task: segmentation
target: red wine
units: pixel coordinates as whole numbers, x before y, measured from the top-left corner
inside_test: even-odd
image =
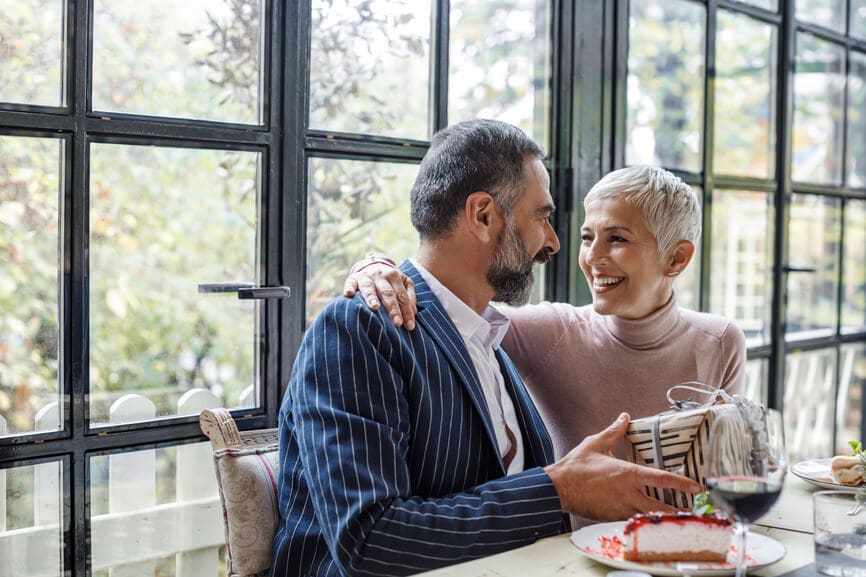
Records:
[[[736,520],[745,523],[751,523],[765,515],[779,497],[783,485],[779,482],[773,482],[763,478],[730,476],[732,477],[719,477],[707,479],[707,484],[713,504],[717,507],[725,511]]]

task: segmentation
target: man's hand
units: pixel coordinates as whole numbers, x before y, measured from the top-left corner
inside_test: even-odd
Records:
[[[417,302],[414,283],[411,278],[401,272],[390,259],[368,253],[367,257],[354,264],[344,284],[344,296],[351,298],[358,290],[371,310],[379,309],[380,298],[395,326],[403,326],[410,331],[415,328],[415,317],[417,313]]]
[[[611,452],[615,445],[623,438],[629,422],[629,416],[624,413],[604,431],[587,437],[563,458],[545,468],[559,494],[563,510],[587,518],[600,521],[623,520],[637,513],[653,511],[672,512],[677,509],[646,496],[645,486],[667,488],[694,494],[703,491],[701,485],[688,478],[665,471],[638,465],[615,458]]]

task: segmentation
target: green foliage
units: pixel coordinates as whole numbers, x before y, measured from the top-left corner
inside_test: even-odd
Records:
[[[449,123],[479,117],[498,118],[519,126],[541,143],[547,143],[549,128],[551,64],[549,26],[549,3],[543,0],[501,0],[494,2],[478,2],[471,0],[452,0],[450,4],[451,31],[449,53]]]
[[[58,372],[58,355],[59,307],[58,299],[59,267],[58,249],[60,186],[59,164],[62,147],[60,140],[0,136],[0,253],[3,257],[0,261],[0,416],[5,417],[8,432],[33,430],[35,412],[47,403],[56,400]]]
[[[420,4],[412,0],[395,0],[385,3],[368,0],[313,0],[312,5],[312,22],[309,89],[310,128],[336,131],[424,139],[429,138],[429,59],[430,47],[429,4]]]
[[[630,6],[628,102],[629,113],[627,117],[630,148],[627,152],[627,163],[650,162],[664,166],[700,172],[702,165],[700,156],[702,133],[704,63],[704,6],[682,0],[648,0],[643,2],[633,2]],[[646,150],[649,144],[635,135],[651,132],[654,142],[652,150]]]
[[[307,256],[307,304],[306,317],[308,325],[327,302],[341,293],[342,284],[352,264],[370,250],[384,253],[399,261],[414,254],[417,244],[417,234],[409,221],[409,193],[417,168],[413,165],[326,159],[311,159],[310,164],[310,189],[308,201]]]
[[[63,103],[63,59],[63,30],[61,24],[64,19],[65,2],[61,0],[31,0],[12,2],[5,0],[0,7],[0,102],[19,102],[42,105],[57,106]]]
[[[699,515],[707,516],[711,515],[716,511],[712,503],[709,492],[702,492],[694,497],[693,504],[693,512]]]

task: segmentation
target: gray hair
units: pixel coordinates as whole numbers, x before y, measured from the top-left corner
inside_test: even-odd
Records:
[[[487,191],[506,215],[510,214],[512,207],[525,191],[524,166],[527,159],[544,157],[544,150],[517,127],[496,120],[479,119],[462,122],[442,129],[434,135],[429,149],[421,163],[411,194],[411,221],[423,240],[441,238],[451,231],[458,216],[464,210],[465,200],[475,191]]]
[[[648,228],[657,241],[659,254],[664,257],[668,255],[680,240],[687,240],[696,245],[701,232],[701,213],[696,196],[689,185],[667,170],[647,165],[637,165],[613,171],[607,174],[591,188],[584,200],[585,208],[597,200],[608,199],[621,200],[641,211]]]

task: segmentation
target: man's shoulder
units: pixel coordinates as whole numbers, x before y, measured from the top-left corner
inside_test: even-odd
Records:
[[[328,302],[315,318],[310,328],[320,327],[324,325],[351,326],[361,323],[365,325],[385,325],[381,309],[374,311],[369,308],[361,295],[358,293],[351,298],[339,297]]]

